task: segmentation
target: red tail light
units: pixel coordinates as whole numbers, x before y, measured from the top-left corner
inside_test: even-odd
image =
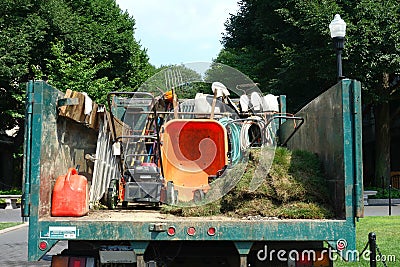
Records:
[[[214,227],[210,227],[207,232],[208,235],[210,236],[214,236],[216,233],[216,229]]]
[[[168,228],[167,233],[170,237],[171,236],[175,235],[176,231],[175,227],[172,226]]]
[[[45,241],[41,241],[39,244],[39,249],[43,251],[47,249],[48,243]]]
[[[193,227],[189,227],[187,230],[187,234],[191,236],[195,235],[196,231],[197,230]]]
[[[86,258],[71,257],[69,261],[69,266],[67,267],[86,267]]]

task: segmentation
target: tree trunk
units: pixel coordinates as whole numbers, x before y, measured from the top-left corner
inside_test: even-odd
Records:
[[[390,177],[390,120],[389,103],[382,103],[375,106],[375,178],[377,183],[376,186],[384,186],[384,188],[388,188]]]
[[[389,89],[389,75],[385,74],[383,76],[383,91],[381,95],[386,95],[381,103],[375,105],[375,176],[376,186],[387,188],[390,182],[390,172],[391,168],[390,155],[390,145],[391,141],[390,124],[390,105],[388,95],[384,94],[389,92],[388,87]]]

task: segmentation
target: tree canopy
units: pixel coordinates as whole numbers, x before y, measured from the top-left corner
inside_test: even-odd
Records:
[[[335,83],[336,73],[335,55],[328,27],[335,14],[340,14],[347,24],[347,31],[343,63],[344,73],[346,77],[358,79],[362,82],[366,100],[370,102],[385,101],[386,96],[380,89],[383,84],[383,72],[391,75],[391,82],[400,70],[399,58],[400,52],[400,30],[397,25],[400,20],[400,6],[396,0],[380,1],[365,0],[361,1],[340,1],[326,0],[322,1],[280,0],[264,1],[260,0],[248,1],[239,1],[240,8],[238,13],[231,16],[226,25],[226,32],[222,41],[224,47],[216,61],[236,67],[260,83],[263,90],[275,93],[283,93],[295,99],[292,108],[297,109],[328,87]],[[389,92],[397,91],[396,87]]]
[[[25,94],[27,81],[33,79],[46,79],[48,83],[62,91],[69,89],[86,93],[98,103],[104,103],[108,92],[113,91],[133,91],[154,72],[155,68],[149,64],[147,52],[134,38],[135,20],[120,9],[114,0],[1,0],[0,6],[0,144],[4,138],[6,146],[11,147],[14,157],[14,186],[20,186],[22,149],[24,130]],[[12,137],[4,136],[6,131],[12,129],[17,134]]]
[[[104,102],[106,91],[134,90],[154,72],[154,68],[149,63],[146,51],[134,38],[135,20],[120,9],[114,0],[16,0],[5,0],[0,2],[0,30],[2,38],[0,38],[0,119],[0,129],[8,129],[22,123],[24,101],[25,83],[28,79],[48,79],[49,83],[63,91],[69,89],[86,92],[98,102]]]
[[[336,58],[328,26],[335,14],[340,14],[347,24],[346,40],[343,61],[343,72],[346,77],[362,81],[364,108],[370,107],[375,115],[376,156],[375,177],[385,177],[385,181],[378,184],[387,184],[390,170],[390,130],[389,101],[399,96],[400,64],[400,29],[398,25],[400,18],[400,6],[397,0],[378,1],[368,0],[355,1],[313,0],[309,1],[297,0],[240,0],[238,13],[232,15],[226,23],[226,32],[222,41],[224,47],[216,61],[237,68],[251,77],[254,81],[259,82],[262,90],[276,94],[286,94],[289,100],[288,107],[292,112],[297,110],[316,96],[336,83]]]

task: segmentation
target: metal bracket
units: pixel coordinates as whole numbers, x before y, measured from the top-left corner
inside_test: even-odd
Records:
[[[65,106],[78,105],[79,105],[79,99],[77,98],[62,98],[64,99],[59,99],[57,102],[57,107]]]
[[[151,223],[149,226],[149,231],[152,232],[163,232],[167,231],[167,224],[163,223]]]

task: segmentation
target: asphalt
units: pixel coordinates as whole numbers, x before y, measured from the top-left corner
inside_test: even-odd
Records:
[[[400,216],[400,204],[392,204],[391,207],[391,211],[389,211],[390,209],[389,210],[389,205],[385,204],[374,204],[376,205],[372,205],[364,206],[364,216],[389,216],[389,212],[390,212],[391,216]]]

